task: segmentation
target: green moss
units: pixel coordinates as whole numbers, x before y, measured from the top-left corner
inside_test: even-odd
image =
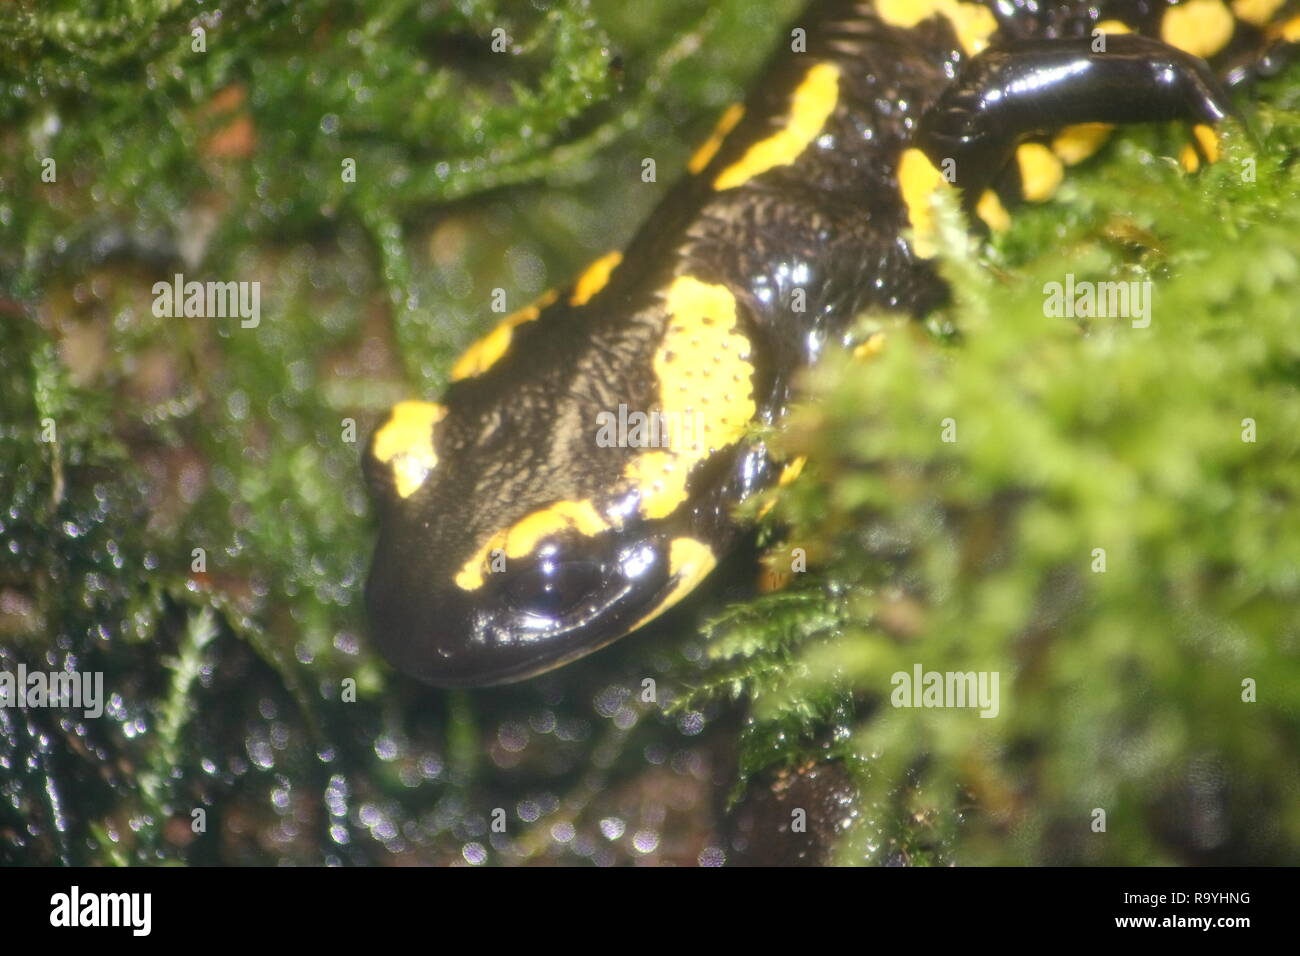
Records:
[[[864,816],[842,849],[844,860],[933,859],[969,863],[1148,863],[1287,861],[1300,849],[1297,689],[1300,591],[1300,419],[1296,371],[1300,350],[1298,121],[1291,110],[1266,104],[1255,118],[1264,135],[1258,150],[1233,132],[1222,163],[1193,179],[1166,158],[1177,153],[1176,131],[1136,130],[1072,179],[1052,206],[1026,210],[987,250],[971,244],[951,214],[944,268],[954,287],[954,305],[932,325],[958,331],[956,339],[877,316],[863,330],[886,329],[884,352],[864,365],[835,355],[808,377],[810,396],[777,444],[812,463],[774,511],[789,526],[774,561],[802,546],[816,566],[794,590],[735,609],[717,622],[711,651],[726,668],[714,685],[754,701],[757,723],[747,737],[747,768],[814,754],[858,754]],[[1043,287],[1069,274],[1080,280],[1151,279],[1153,290],[1151,327],[1135,329],[1129,320],[1048,318]],[[971,710],[891,707],[891,674],[925,670],[999,672],[1002,713],[985,721]],[[1276,104],[1294,98],[1294,85],[1279,81],[1265,96]],[[1243,680],[1258,683],[1258,702],[1243,703]],[[1106,833],[1091,830],[1095,807],[1107,811]],[[941,437],[946,420],[955,423],[955,442]]]

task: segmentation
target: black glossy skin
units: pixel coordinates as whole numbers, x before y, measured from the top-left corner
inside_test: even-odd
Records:
[[[731,290],[752,346],[758,419],[776,423],[786,411],[791,375],[844,335],[851,317],[868,306],[923,313],[942,300],[946,291],[930,262],[914,255],[903,235],[910,221],[896,180],[899,156],[916,145],[934,160],[957,156],[958,182],[969,200],[989,185],[1015,193],[1015,175],[1006,168],[1016,144],[1029,135],[1081,121],[1218,120],[1227,109],[1220,86],[1204,62],[1151,39],[1111,36],[1111,55],[1098,56],[1081,40],[1098,20],[1119,19],[1153,32],[1165,3],[1099,2],[990,3],[1000,23],[991,47],[976,57],[964,56],[950,22],[938,15],[906,29],[882,23],[870,2],[818,2],[796,23],[808,33],[806,53],[778,52],[747,102],[743,118],[705,170],[674,186],[628,246],[608,285],[584,306],[570,306],[565,297],[516,330],[509,351],[482,375],[452,384],[442,400],[449,414],[433,431],[439,463],[420,490],[404,500],[394,493],[383,465],[367,454],[366,465],[382,524],[366,596],[374,637],[395,667],[438,686],[484,685],[526,678],[606,645],[644,618],[669,592],[667,542],[684,534],[708,543],[720,557],[737,533],[731,508],[775,479],[763,447],[745,443],[720,449],[691,473],[688,500],[672,514],[592,536],[564,532],[470,593],[452,583],[456,572],[493,533],[558,500],[617,501],[629,449],[596,447],[593,422],[603,409],[653,409],[660,400],[652,360],[668,319],[662,292],[675,276],[689,275]],[[821,134],[797,159],[725,192],[714,191],[713,176],[785,123],[792,93],[813,63],[831,61],[841,67],[840,97]],[[1244,79],[1265,46],[1258,30],[1243,25],[1221,57],[1231,79]],[[790,310],[795,286],[807,291],[806,311]]]

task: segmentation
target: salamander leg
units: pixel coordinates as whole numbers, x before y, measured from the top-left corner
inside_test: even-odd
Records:
[[[1158,40],[1134,35],[1107,35],[1104,52],[1094,52],[1091,38],[1021,41],[1011,46],[992,46],[970,59],[956,80],[922,117],[915,142],[935,166],[951,168],[954,184],[962,189],[965,208],[973,210],[986,189],[993,185],[1023,140],[1068,126],[1085,123],[1131,123],[1182,120],[1197,124],[1215,124],[1231,112],[1224,89],[1204,61]]]

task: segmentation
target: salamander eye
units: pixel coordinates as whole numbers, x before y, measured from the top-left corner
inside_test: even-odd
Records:
[[[512,575],[506,586],[506,599],[515,610],[544,617],[560,617],[589,595],[599,581],[599,563],[586,560],[565,560],[554,557],[545,557],[534,564]]]

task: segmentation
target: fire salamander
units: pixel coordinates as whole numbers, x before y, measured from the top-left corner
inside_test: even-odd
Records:
[[[1047,200],[1067,168],[1097,150],[1111,124],[1179,120],[1191,126],[1188,169],[1216,158],[1215,125],[1231,112],[1225,90],[1272,70],[1300,38],[1297,0],[832,0],[815,4],[789,32],[750,98],[729,108],[626,250],[599,257],[570,285],[509,316],[458,359],[441,402],[407,401],[396,405],[369,442],[364,465],[382,522],[366,595],[373,637],[395,667],[434,686],[473,686],[515,681],[564,664],[645,625],[699,586],[738,535],[733,506],[780,479],[782,470],[746,426],[779,421],[791,399],[791,377],[830,345],[844,343],[852,316],[869,307],[924,313],[943,300],[930,198],[936,190],[954,188],[976,228],[1002,229],[1013,202]],[[623,408],[690,424],[667,443],[599,441],[600,423]]]

